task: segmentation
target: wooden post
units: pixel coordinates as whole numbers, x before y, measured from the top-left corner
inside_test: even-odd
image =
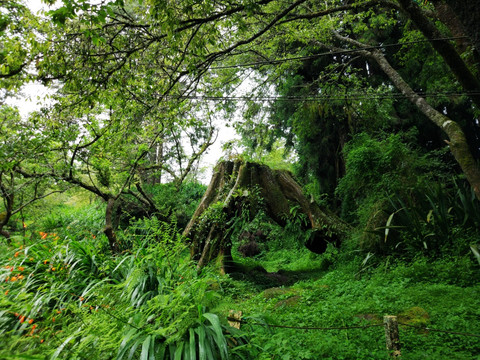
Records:
[[[230,326],[236,328],[236,329],[240,329],[242,313],[242,311],[237,311],[231,310],[230,309],[228,318],[229,318],[228,322]]]
[[[386,341],[386,346],[390,353],[390,357],[399,357],[401,356],[399,336],[398,323],[396,316],[390,316],[386,315],[388,316],[384,316],[384,321]]]

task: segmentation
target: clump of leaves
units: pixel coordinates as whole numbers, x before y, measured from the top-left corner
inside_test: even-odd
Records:
[[[203,359],[226,359],[246,341],[241,335],[221,324],[220,319],[207,309],[219,299],[215,275],[207,270],[199,274],[190,258],[184,240],[176,231],[176,222],[166,223],[152,218],[137,221],[132,232],[141,230],[141,235],[136,237],[130,252],[112,256],[102,251],[102,247],[96,246],[97,238],[81,236],[76,240],[61,234],[41,233],[36,235],[37,241],[24,247],[12,249],[2,258],[0,276],[4,284],[0,301],[2,306],[0,332],[7,341],[0,346],[0,350],[10,354],[20,353],[32,355],[41,354],[52,359],[102,359],[106,358],[129,359],[133,358],[184,359],[196,358]]]

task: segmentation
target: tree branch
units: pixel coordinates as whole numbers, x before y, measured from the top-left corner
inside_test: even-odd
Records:
[[[429,41],[432,46],[440,55],[451,70],[463,88],[468,92],[470,97],[474,102],[479,110],[480,108],[480,81],[474,76],[453,45],[449,41],[441,39],[443,36],[435,25],[424,15],[419,7],[414,1],[408,0],[398,0],[404,12],[408,14],[416,26]]]

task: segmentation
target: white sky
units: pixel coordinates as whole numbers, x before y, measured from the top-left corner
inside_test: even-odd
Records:
[[[25,0],[25,2],[31,10],[31,11],[36,12],[42,9],[49,9],[47,8],[49,7],[40,0]]]

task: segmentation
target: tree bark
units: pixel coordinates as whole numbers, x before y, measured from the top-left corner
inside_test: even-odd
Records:
[[[307,217],[308,221],[304,228],[314,230],[306,245],[310,250],[320,253],[325,251],[328,243],[338,244],[348,233],[351,227],[333,214],[311,202],[305,197],[300,187],[289,172],[282,170],[272,170],[268,166],[238,160],[236,161],[225,161],[218,164],[207,189],[199,205],[183,233],[191,242],[191,257],[198,261],[198,269],[215,260],[221,272],[226,273],[228,264],[232,260],[231,253],[231,244],[229,224],[231,219],[242,214],[246,209],[252,216],[260,209],[248,205],[260,197],[263,209],[268,216],[283,227],[291,216],[292,207],[298,207],[298,212],[303,214]]]
[[[0,191],[3,198],[4,199],[5,211],[0,214],[0,235],[6,238],[9,243],[10,241],[10,235],[9,231],[5,230],[4,228],[8,223],[12,215],[13,208],[14,204],[14,192],[10,190],[4,185],[3,180],[3,171],[0,175]],[[13,185],[13,173],[10,173],[10,181]]]
[[[422,97],[415,92],[394,68],[389,63],[381,51],[377,50],[365,50],[366,45],[355,40],[341,36],[337,33],[334,34],[336,38],[360,48],[357,53],[368,58],[373,59],[390,79],[397,89],[401,91],[406,97],[411,102],[431,121],[441,129],[450,138],[447,142],[452,153],[465,175],[477,198],[480,200],[480,167],[471,152],[464,132],[460,125],[435,109]]]
[[[460,20],[463,26],[466,30],[472,43],[475,47],[475,51],[480,51],[480,5],[478,1],[444,0],[450,7],[454,12]]]
[[[114,254],[118,252],[118,245],[116,235],[114,230],[113,221],[113,212],[115,203],[115,199],[111,198],[109,198],[107,202],[106,212],[105,217],[105,225],[104,232],[107,237],[112,253]]]
[[[417,4],[411,0],[397,0],[403,9],[409,16],[416,26],[430,42],[432,46],[440,55],[456,77],[462,87],[466,90],[478,109],[480,109],[480,81],[470,70],[467,65],[458,53],[452,43],[448,40],[440,40],[444,37],[437,27],[425,16]]]
[[[429,119],[442,130],[449,138],[448,144],[451,151],[473,189],[478,199],[480,199],[480,168],[473,156],[469,148],[466,137],[460,125],[435,109],[422,97],[417,94],[403,79],[397,71],[390,65],[381,52],[377,50],[373,50],[369,55],[376,61],[398,89]]]

